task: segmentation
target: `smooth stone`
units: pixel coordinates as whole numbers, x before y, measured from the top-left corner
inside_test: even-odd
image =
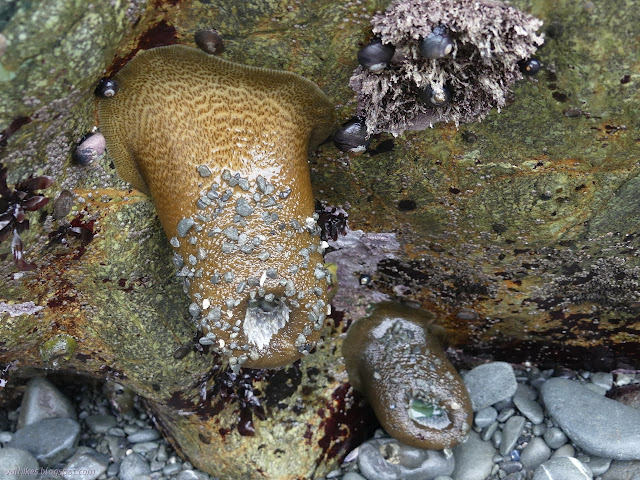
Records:
[[[452,477],[448,476],[438,476],[433,479],[434,480],[455,480]]]
[[[74,453],[77,448],[80,434],[80,425],[76,421],[69,418],[46,418],[16,431],[12,439],[7,445],[16,448],[21,448],[30,452],[42,466],[51,466],[68,458]]]
[[[578,460],[573,457],[561,457],[557,458],[553,458],[545,462],[534,471],[533,480],[592,480],[593,476],[590,470]]]
[[[205,476],[205,474],[189,469],[185,470],[184,470],[178,474],[175,478],[175,480],[204,480]]]
[[[106,472],[107,476],[110,477],[114,477],[114,476],[118,475],[120,467],[120,462],[116,462],[110,464]]]
[[[574,447],[570,444],[565,444],[559,448],[552,454],[552,458],[565,457],[571,457],[575,456],[575,451]]]
[[[508,419],[502,431],[502,438],[499,451],[501,455],[508,455],[513,449],[523,431],[526,421],[524,417],[516,415]]]
[[[602,480],[640,480],[640,461],[626,461],[614,460],[608,470],[601,475]]]
[[[532,431],[535,436],[542,437],[547,430],[547,428],[546,424],[542,423],[541,424],[533,425],[532,430]]]
[[[473,410],[478,411],[501,401],[507,400],[513,396],[517,387],[517,382],[513,369],[510,364],[503,362],[492,362],[475,367],[464,375],[464,381],[471,399]]]
[[[7,443],[12,439],[13,435],[13,433],[7,431],[4,431],[0,432],[0,443]]]
[[[492,437],[496,431],[499,425],[498,421],[494,421],[491,425],[482,430],[481,434],[480,435],[481,440],[485,441],[489,441]]]
[[[605,458],[593,456],[587,461],[580,460],[589,467],[593,475],[596,476],[601,475],[606,472],[609,468],[613,460]]]
[[[111,428],[116,426],[117,422],[115,417],[111,415],[89,415],[85,420],[86,423],[90,430],[95,434],[103,434],[108,432]]]
[[[168,460],[168,456],[165,445],[161,444],[158,449],[156,456],[156,460],[160,462],[165,462]]]
[[[162,471],[164,475],[170,476],[180,471],[181,471],[181,465],[177,463],[170,463],[165,466]]]
[[[63,394],[51,383],[43,377],[34,377],[28,382],[27,387],[22,400],[16,430],[18,430],[46,418],[70,418],[75,420],[77,418],[75,409],[68,398]]]
[[[109,457],[86,447],[79,447],[75,454],[69,459],[65,467],[66,473],[62,476],[67,480],[94,480],[107,470],[109,463]]]
[[[505,461],[500,464],[500,470],[502,470],[505,474],[509,474],[514,473],[518,471],[521,471],[523,467],[522,463],[518,461]]]
[[[440,475],[448,475],[453,472],[455,460],[453,456],[447,457],[442,451],[424,450],[405,445],[392,438],[381,438],[368,441],[359,446],[358,463],[361,474],[368,480],[431,480]],[[387,460],[387,458],[393,458],[393,463]]]
[[[551,427],[544,433],[543,437],[548,446],[553,449],[557,449],[566,444],[568,439],[564,432],[560,429],[556,427]]]
[[[120,480],[139,480],[141,476],[147,476],[150,472],[150,466],[140,454],[136,453],[132,453],[125,457],[120,464],[119,475]]]
[[[158,442],[142,442],[140,443],[136,443],[132,445],[132,450],[137,453],[145,453],[145,454],[152,451],[157,450],[158,446]]]
[[[492,407],[487,407],[475,413],[474,418],[474,424],[480,428],[484,428],[487,427],[493,423],[496,419],[498,414],[496,410]]]
[[[451,477],[455,480],[483,480],[490,475],[494,464],[493,458],[496,452],[491,443],[481,440],[480,436],[474,431],[470,431],[467,440],[454,448],[453,451],[455,459],[455,468]]]
[[[140,430],[127,436],[127,440],[131,443],[136,443],[149,442],[157,440],[160,438],[160,433],[155,429],[147,429],[143,430]]]
[[[516,411],[513,407],[505,407],[499,411],[497,418],[498,422],[503,423],[507,421],[510,417],[514,415]]]
[[[531,398],[531,394],[525,389],[523,385],[519,385],[513,399],[515,405],[521,413],[535,425],[543,423],[544,417],[544,413],[542,407],[535,400]]]
[[[594,384],[606,390],[607,391],[611,389],[613,385],[613,374],[606,372],[597,372],[592,374],[590,379],[592,384]]]
[[[542,385],[541,392],[546,408],[555,421],[575,444],[588,454],[620,460],[640,460],[640,411],[595,393],[573,381],[557,378],[552,378]]]
[[[534,437],[530,441],[522,451],[520,458],[520,460],[525,469],[530,470],[534,470],[541,464],[549,459],[552,451],[542,438]]]
[[[355,472],[346,472],[342,478],[342,480],[367,480],[363,476]]]
[[[606,395],[607,391],[608,390],[598,385],[590,383],[586,383],[582,385],[582,386],[587,389],[602,396]]]
[[[40,467],[36,459],[32,454],[25,450],[16,448],[2,448],[0,451],[0,478],[14,480],[35,480],[40,472]]]

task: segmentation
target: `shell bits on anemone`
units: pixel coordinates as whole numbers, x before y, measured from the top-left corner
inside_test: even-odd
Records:
[[[99,106],[100,127],[119,175],[139,190],[152,196],[160,220],[174,252],[174,262],[192,302],[188,310],[203,335],[198,342],[227,357],[231,367],[272,368],[289,364],[312,350],[330,308],[326,292],[332,277],[325,267],[307,160],[308,150],[313,149],[332,132],[333,104],[313,82],[292,73],[238,65],[189,47],[176,45],[139,52],[114,78],[120,88],[116,96],[102,99]]]
[[[385,12],[374,15],[371,21],[373,33],[378,40],[360,51],[358,55],[359,63],[349,83],[357,94],[358,114],[364,119],[368,135],[384,132],[399,134],[406,130],[422,130],[438,122],[467,123],[483,119],[491,109],[505,107],[510,87],[515,81],[534,74],[540,68],[536,60],[530,60],[537,49],[544,42],[543,35],[536,32],[542,27],[542,21],[507,4],[493,0],[394,0]]]
[[[349,328],[343,346],[343,353],[350,381],[353,387],[365,394],[383,428],[392,436],[404,444],[419,448],[437,450],[453,447],[464,439],[472,424],[472,408],[468,393],[462,379],[445,355],[432,330],[433,316],[426,312],[392,303],[386,302],[377,305],[370,316],[357,321]]]

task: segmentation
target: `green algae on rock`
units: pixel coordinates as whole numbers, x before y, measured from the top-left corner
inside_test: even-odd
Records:
[[[354,388],[364,393],[371,404],[379,421],[388,433],[401,442],[417,448],[436,449],[450,448],[458,444],[469,430],[472,422],[472,412],[470,400],[462,379],[447,358],[432,331],[432,314],[389,302],[377,304],[370,317],[358,320],[351,325],[343,345],[343,353],[350,381]]]

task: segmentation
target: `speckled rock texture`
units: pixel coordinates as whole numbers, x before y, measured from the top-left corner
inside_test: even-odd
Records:
[[[356,52],[370,40],[370,17],[388,5],[382,1],[265,2],[207,1],[80,1],[30,2],[15,0],[0,5],[0,159],[7,167],[10,187],[30,175],[51,175],[56,182],[42,193],[52,200],[39,211],[25,213],[31,227],[22,233],[25,259],[36,264],[34,271],[18,272],[12,259],[10,238],[0,243],[0,375],[10,388],[44,368],[88,373],[96,377],[117,379],[148,399],[164,432],[198,467],[225,478],[297,478],[326,474],[364,436],[370,413],[350,391],[340,354],[341,336],[374,297],[413,302],[437,314],[451,347],[463,359],[557,361],[598,371],[640,364],[637,327],[640,317],[640,249],[638,197],[639,120],[637,94],[640,75],[636,34],[640,13],[630,0],[570,2],[515,0],[512,5],[543,20],[546,43],[538,52],[543,68],[536,77],[518,82],[502,112],[492,111],[482,123],[438,126],[427,131],[375,137],[368,152],[356,157],[342,154],[328,141],[309,157],[315,199],[346,209],[351,230],[362,231],[357,249],[366,253],[368,239],[393,237],[392,255],[360,263],[338,260],[349,257],[349,242],[332,253],[349,287],[334,298],[345,310],[335,311],[316,353],[281,371],[247,371],[232,379],[208,350],[195,348],[196,331],[187,314],[188,300],[174,275],[170,248],[149,199],[118,179],[107,155],[83,167],[72,162],[73,147],[96,126],[94,87],[100,78],[115,73],[140,49],[177,43],[194,46],[193,33],[203,28],[215,28],[225,40],[224,58],[247,64],[294,71],[316,82],[335,102],[340,124],[354,115],[356,106],[348,81],[357,64]],[[351,280],[364,274],[371,280],[359,285]]]

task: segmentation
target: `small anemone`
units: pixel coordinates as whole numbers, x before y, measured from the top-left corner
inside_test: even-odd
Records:
[[[398,441],[414,447],[435,450],[450,448],[461,442],[471,427],[472,417],[471,401],[463,381],[447,358],[437,340],[432,325],[433,315],[420,310],[387,302],[376,305],[369,317],[360,319],[351,325],[343,345],[343,352],[350,382],[354,388],[365,394],[383,428]]]
[[[358,114],[364,118],[369,135],[384,132],[399,134],[406,130],[422,130],[438,122],[467,123],[483,119],[493,107],[505,107],[510,86],[516,81],[523,78],[519,63],[530,58],[543,43],[543,35],[536,33],[542,25],[542,21],[502,2],[491,0],[394,0],[386,11],[374,16],[371,21],[373,33],[383,44],[395,47],[395,55],[383,71],[373,73],[362,66],[356,68],[350,82],[358,97]],[[421,92],[430,91],[442,92],[445,87],[450,90],[450,100],[444,105],[434,105],[420,100]]]
[[[23,244],[20,234],[29,229],[29,220],[25,218],[25,211],[35,211],[47,205],[49,199],[35,191],[48,188],[53,182],[53,177],[47,176],[29,177],[17,183],[14,189],[9,188],[7,184],[7,168],[0,162],[0,242],[12,235],[11,247],[15,263],[19,270],[26,271],[35,269],[35,264],[27,262],[23,257]]]

